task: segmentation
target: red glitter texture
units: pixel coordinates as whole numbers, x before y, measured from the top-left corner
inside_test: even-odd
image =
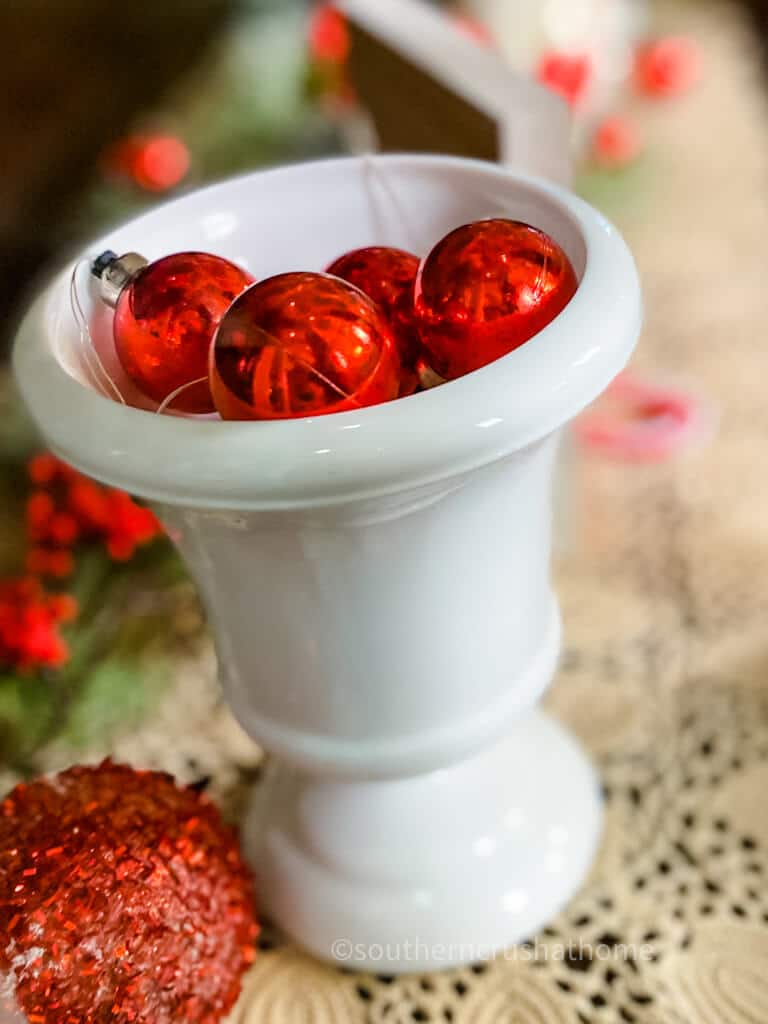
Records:
[[[399,365],[391,331],[383,316],[368,297],[348,283],[326,274],[297,272],[278,275],[251,287],[233,303],[217,331],[212,358],[211,387],[216,406],[223,419],[277,419],[334,413],[379,403],[396,397],[399,385]]]
[[[433,370],[445,379],[453,379],[484,366],[520,346],[541,330],[562,311],[577,290],[576,274],[563,250],[544,233],[524,223],[503,219],[488,219],[457,228],[436,245],[422,265],[416,285],[416,307],[421,337]]]
[[[422,350],[415,323],[414,302],[415,284],[420,262],[418,257],[400,249],[374,246],[355,250],[343,255],[328,267],[327,273],[337,276],[356,286],[373,300],[384,314],[392,330],[401,363],[400,396],[412,394],[420,384],[416,365]]]
[[[178,388],[201,378],[207,379],[183,391],[172,403],[173,409],[190,413],[210,412],[214,409],[207,380],[209,351],[217,326],[230,304],[253,280],[245,271],[224,259],[204,253],[188,252],[165,256],[146,267],[120,294],[114,315],[114,337],[117,354],[127,374],[142,393],[160,403]]]
[[[251,878],[240,857],[234,833],[224,826],[215,807],[195,790],[178,788],[168,775],[137,771],[107,762],[98,767],[76,767],[52,779],[19,786],[0,805],[0,969],[15,985],[15,996],[31,1024],[215,1024],[230,1010],[239,994],[241,974],[254,959],[256,934]]]

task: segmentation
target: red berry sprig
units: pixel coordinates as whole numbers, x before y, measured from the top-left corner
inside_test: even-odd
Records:
[[[60,668],[68,661],[69,651],[60,627],[76,620],[78,612],[77,601],[69,593],[50,593],[43,584],[44,579],[61,581],[73,575],[76,565],[76,552],[81,544],[102,545],[111,559],[122,562],[130,559],[139,547],[155,539],[163,531],[153,512],[137,503],[122,490],[100,486],[48,452],[33,457],[28,466],[28,476],[35,487],[26,502],[26,533],[29,546],[25,558],[26,576],[0,581],[0,666],[22,674],[29,674],[39,670]]]
[[[77,616],[77,603],[70,594],[47,594],[40,581],[32,577],[0,581],[0,663],[12,667],[23,675],[41,669],[62,667],[70,652],[59,630],[60,625],[70,622]]]
[[[34,574],[62,577],[69,575],[74,567],[73,547],[80,541],[102,542],[113,560],[125,561],[131,558],[139,546],[148,543],[161,533],[162,528],[151,510],[134,502],[131,497],[119,489],[103,487],[47,452],[34,458],[29,464],[29,477],[37,486],[27,501],[27,534],[31,545],[27,559],[27,570]]]

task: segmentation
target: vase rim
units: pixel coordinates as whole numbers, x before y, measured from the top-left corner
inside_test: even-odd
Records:
[[[165,230],[179,232],[218,211],[245,208],[256,200],[265,210],[282,196],[306,202],[307,189],[320,196],[354,191],[371,171],[385,176],[408,196],[410,187],[455,195],[461,212],[472,209],[474,189],[478,214],[455,222],[529,210],[565,248],[575,265],[580,284],[573,299],[553,321],[525,345],[481,369],[436,388],[395,401],[348,412],[290,420],[237,422],[160,415],[111,400],[77,377],[64,355],[75,328],[62,314],[72,267],[56,276],[36,299],[19,327],[14,350],[14,366],[22,394],[48,443],[60,456],[90,475],[155,501],[197,507],[251,509],[279,509],[321,506],[397,493],[450,478],[499,459],[533,443],[561,427],[599,395],[627,361],[637,341],[643,316],[635,261],[617,230],[593,207],[565,189],[507,167],[455,157],[395,154],[331,159],[255,172],[197,190],[156,208],[86,248],[89,255],[125,239],[138,248],[144,235],[161,255]],[[199,248],[198,238],[191,234],[189,248]]]

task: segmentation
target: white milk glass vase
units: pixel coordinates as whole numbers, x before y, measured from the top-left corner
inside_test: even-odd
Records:
[[[380,156],[326,161],[252,174],[187,195],[115,230],[87,250],[138,251],[150,259],[181,250],[212,251],[244,265],[258,278],[289,270],[323,268],[342,251],[382,243],[425,253],[450,228],[491,215],[525,220],[549,233],[568,253],[581,283],[563,312],[530,342],[489,366],[448,384],[395,402],[330,416],[257,423],[164,415],[111,400],[92,385],[82,363],[79,332],[70,304],[68,269],[39,295],[20,328],[13,358],[23,395],[52,449],[84,472],[150,500],[167,526],[199,587],[216,643],[223,691],[241,724],[272,756],[244,830],[259,882],[261,907],[300,944],[321,957],[386,972],[434,968],[474,960],[529,936],[570,899],[589,867],[600,831],[601,800],[591,764],[565,729],[536,707],[556,671],[561,624],[550,584],[551,485],[559,432],[624,366],[640,332],[641,304],[635,265],[621,237],[594,209],[567,191],[496,165],[445,157]],[[123,393],[139,404],[112,351],[110,313],[86,285],[86,268],[79,287],[95,345]]]

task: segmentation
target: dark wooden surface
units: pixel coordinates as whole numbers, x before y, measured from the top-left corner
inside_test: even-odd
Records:
[[[763,59],[763,67],[768,79],[768,0],[741,0],[749,11],[760,43]]]
[[[499,148],[496,122],[360,28],[354,27],[350,72],[357,94],[373,115],[380,144],[384,150],[451,153],[488,160],[499,160]]]
[[[230,0],[125,0],[1,0],[0,5],[0,319],[0,337],[6,340],[14,309],[29,279],[57,251],[57,231],[95,171],[99,154],[108,142],[120,136],[141,111],[155,106],[169,86],[197,63],[225,20],[232,6]]]

